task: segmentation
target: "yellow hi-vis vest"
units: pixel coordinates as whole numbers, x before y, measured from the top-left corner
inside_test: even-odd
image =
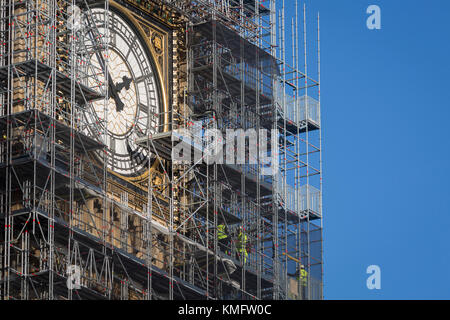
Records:
[[[247,235],[243,235],[242,232],[240,232],[238,237],[238,241],[236,246],[238,251],[240,252],[244,252],[246,257],[248,254],[246,248],[247,239]]]
[[[297,277],[297,280],[301,280],[301,285],[303,286],[307,286],[307,282],[308,272],[304,269],[302,268],[301,270],[300,277],[301,278]]]
[[[217,226],[217,236],[218,240],[224,239],[228,237],[226,233],[225,232],[225,225],[221,224]]]

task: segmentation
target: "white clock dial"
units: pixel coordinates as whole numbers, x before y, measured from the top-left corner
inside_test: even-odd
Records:
[[[157,131],[158,125],[158,116],[160,104],[157,81],[150,56],[142,40],[126,17],[112,9],[106,14],[104,9],[94,8],[92,14],[100,33],[104,34],[104,21],[109,15],[109,48],[107,57],[94,53],[89,59],[96,70],[104,70],[103,64],[107,64],[108,86],[108,100],[107,104],[102,100],[96,101],[90,104],[90,110],[86,114],[89,122],[97,124],[92,126],[89,130],[89,134],[99,139],[107,146],[108,156],[108,168],[122,175],[129,176],[137,176],[148,167],[149,155],[147,150],[137,145],[135,141],[138,137],[146,136]],[[95,86],[96,81],[105,82],[105,73],[101,73],[89,80],[91,86]],[[106,137],[100,133],[106,131]]]

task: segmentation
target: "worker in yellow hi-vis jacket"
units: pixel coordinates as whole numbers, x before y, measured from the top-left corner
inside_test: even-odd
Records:
[[[236,245],[237,253],[237,257],[238,261],[241,257],[242,260],[243,265],[244,264],[246,263],[248,254],[247,249],[247,239],[248,241],[247,235],[243,233],[242,225],[239,230],[239,232],[238,239]]]
[[[288,273],[289,276],[296,277],[297,280],[300,280],[301,290],[301,295],[302,299],[305,299],[306,297],[308,282],[308,273],[305,268],[304,265],[301,265],[300,270],[297,269],[295,273],[291,274],[292,273]]]
[[[228,255],[229,239],[226,225],[224,224],[220,224],[218,225],[217,226],[217,236],[219,248],[223,253],[227,253]]]

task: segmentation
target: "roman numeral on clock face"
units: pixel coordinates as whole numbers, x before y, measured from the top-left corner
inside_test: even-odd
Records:
[[[148,116],[149,111],[149,107],[148,106],[143,104],[144,103],[140,103],[139,106],[139,110],[143,113]]]
[[[136,78],[135,80],[136,84],[139,84],[144,81],[148,79],[152,79],[153,77],[153,73],[150,71],[145,72],[143,75],[142,75]]]

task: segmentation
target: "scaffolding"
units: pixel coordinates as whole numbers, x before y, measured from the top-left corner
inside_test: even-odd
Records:
[[[172,60],[173,82],[171,108],[157,115],[158,119],[169,119],[157,125],[153,134],[137,139],[136,143],[148,150],[152,164],[146,179],[135,183],[120,181],[107,168],[108,156],[104,142],[107,134],[109,1],[67,0],[1,0],[0,61],[0,198],[2,230],[0,296],[7,299],[323,299],[322,200],[322,174],[320,96],[320,30],[317,16],[317,69],[308,72],[309,51],[305,5],[302,20],[298,4],[291,22],[292,63],[288,63],[284,3],[277,8],[275,0],[204,0],[126,1],[122,3],[163,17],[172,29]],[[71,10],[75,5],[82,9],[85,29],[70,28]],[[104,104],[104,116],[99,118],[89,106]],[[102,18],[91,9],[97,7],[105,8]],[[300,62],[301,31],[304,63]]]

